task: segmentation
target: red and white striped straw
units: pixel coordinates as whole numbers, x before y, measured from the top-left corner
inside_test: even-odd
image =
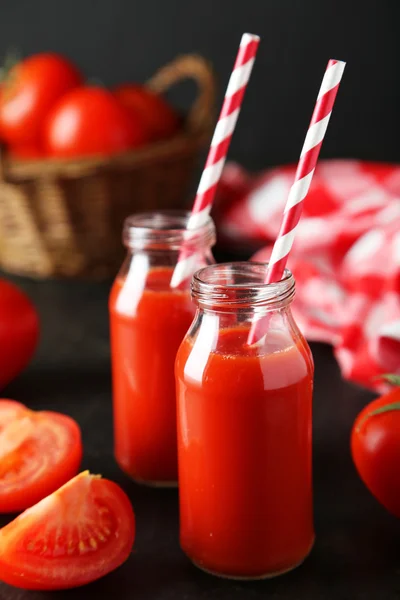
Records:
[[[266,283],[279,282],[283,276],[288,257],[294,241],[296,231],[301,215],[304,201],[308,193],[320,151],[327,128],[346,63],[341,61],[331,59],[328,63],[320,89],[314,110],[304,143],[297,168],[294,182],[290,190],[287,202],[284,211],[281,227],[273,248],[267,272]],[[254,322],[248,338],[248,343],[252,344],[265,333],[266,318]]]
[[[233,135],[243,99],[253,66],[260,39],[257,35],[245,33],[242,37],[236,60],[229,81],[220,115],[213,136],[209,152],[200,181],[192,210],[187,226],[188,230],[198,228],[205,224],[208,218],[225,162],[230,142]],[[192,273],[194,257],[188,252],[183,249],[180,255],[171,280],[171,287],[176,287]]]

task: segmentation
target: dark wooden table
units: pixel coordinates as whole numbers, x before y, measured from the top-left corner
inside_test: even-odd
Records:
[[[76,600],[106,598],[141,600],[224,600],[267,598],[273,600],[400,600],[400,522],[385,512],[364,488],[353,467],[349,451],[349,433],[356,414],[373,395],[342,381],[330,347],[313,344],[316,369],[314,412],[314,461],[316,544],[312,554],[300,568],[275,580],[253,583],[230,582],[209,576],[194,568],[180,550],[178,540],[178,508],[176,491],[153,490],[137,486],[121,473],[114,461],[112,453],[112,424],[108,332],[107,298],[109,286],[104,284],[33,282],[16,280],[31,296],[40,311],[42,326],[41,344],[34,360],[27,371],[8,387],[4,395],[21,401],[35,409],[55,409],[69,414],[77,420],[82,428],[85,451],[82,467],[116,481],[126,490],[134,506],[137,519],[137,536],[134,553],[123,567],[100,581],[81,589],[51,594],[24,592],[0,584],[0,600],[34,600],[55,598]],[[0,517],[0,525],[7,524],[8,518]]]

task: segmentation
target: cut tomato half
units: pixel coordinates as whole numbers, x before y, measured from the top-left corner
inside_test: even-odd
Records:
[[[23,513],[0,531],[0,579],[8,584],[25,589],[34,590],[57,590],[81,586],[100,578],[118,567],[128,558],[133,546],[135,535],[135,520],[133,510],[129,499],[119,486],[112,482],[85,472],[80,474],[49,496]]]
[[[1,399],[0,402],[0,434],[9,423],[14,420],[21,417],[23,413],[27,410],[25,406],[21,403],[13,400]]]
[[[80,428],[73,419],[60,413],[44,411],[39,412],[31,411],[21,404],[11,400],[0,400],[0,513],[18,512],[33,505],[57,489],[72,478],[78,472],[82,457],[82,446]]]

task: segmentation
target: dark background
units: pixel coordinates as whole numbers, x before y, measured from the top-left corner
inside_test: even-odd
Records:
[[[220,83],[219,100],[220,105],[242,32],[258,33],[263,39],[229,156],[254,169],[297,160],[328,58],[344,59],[348,63],[321,156],[398,161],[400,157],[399,132],[400,56],[400,0],[151,0],[0,0],[0,57],[13,45],[26,54],[50,50],[64,53],[79,64],[87,76],[96,77],[109,85],[128,79],[145,80],[160,66],[182,53],[199,52],[213,62]],[[25,593],[0,583],[0,600],[88,600],[102,597],[147,600],[262,600],[400,600],[400,521],[389,515],[370,494],[357,475],[350,456],[349,437],[356,414],[374,395],[343,381],[329,347],[313,343],[316,371],[314,413],[314,462],[316,546],[303,568],[276,580],[248,584],[214,579],[193,568],[180,550],[178,539],[178,508],[176,492],[147,489],[131,483],[116,466],[112,453],[112,416],[107,304],[109,284],[88,284],[80,282],[41,282],[15,279],[37,304],[42,324],[41,344],[31,365],[3,393],[36,409],[60,410],[76,418],[82,429],[85,451],[83,466],[121,484],[134,504],[137,520],[135,552],[123,567],[102,580],[78,591],[52,594]],[[185,106],[190,90],[179,89],[177,102]],[[0,527],[10,519],[2,516]]]
[[[25,54],[48,50],[64,53],[79,64],[86,75],[98,78],[108,85],[131,79],[142,81],[151,76],[157,68],[182,53],[199,52],[213,62],[219,82],[219,102],[223,95],[241,35],[245,31],[259,34],[262,40],[251,82],[229,156],[254,169],[297,160],[325,66],[330,57],[347,61],[347,67],[321,157],[348,157],[378,160],[398,161],[400,157],[399,133],[400,129],[400,71],[399,66],[400,44],[399,28],[400,4],[398,0],[88,0],[2,0],[0,4],[0,57],[12,46],[16,46]],[[182,90],[178,95],[178,103],[185,104],[189,91]]]

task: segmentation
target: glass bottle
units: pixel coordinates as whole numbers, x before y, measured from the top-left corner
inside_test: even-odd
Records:
[[[177,350],[193,318],[195,309],[190,297],[190,280],[194,271],[213,262],[211,248],[215,241],[215,229],[211,217],[202,228],[186,230],[189,213],[176,211],[161,211],[133,215],[127,218],[124,225],[123,238],[127,251],[127,256],[112,287],[109,304],[113,385],[114,441],[115,457],[121,468],[138,482],[162,486],[177,485],[176,403],[174,365]],[[180,285],[173,290],[169,284],[181,250],[184,245],[191,257],[191,271]]]
[[[182,549],[197,566],[211,573],[231,578],[255,579],[271,577],[293,569],[309,554],[314,541],[312,490],[312,417],[313,359],[308,345],[295,323],[290,308],[295,292],[295,280],[288,269],[279,283],[265,284],[267,264],[246,262],[215,265],[199,270],[192,280],[192,297],[197,307],[195,318],[177,354],[176,365],[180,507],[180,539]],[[247,343],[252,322],[261,317],[265,326],[254,344]]]

